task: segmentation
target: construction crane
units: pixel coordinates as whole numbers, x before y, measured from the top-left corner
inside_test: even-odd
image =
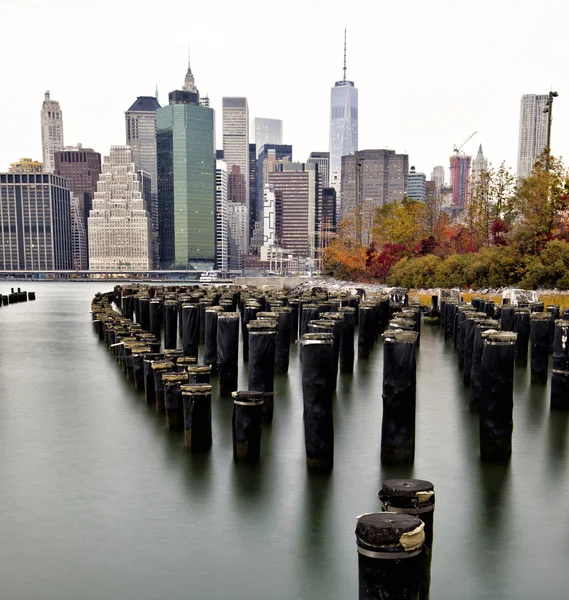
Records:
[[[475,132],[468,137],[459,147],[454,146],[454,151],[458,157],[460,151],[464,145],[478,133],[476,130]]]

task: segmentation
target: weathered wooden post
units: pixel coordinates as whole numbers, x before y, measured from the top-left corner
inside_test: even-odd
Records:
[[[555,321],[555,328],[553,350],[550,402],[551,409],[569,410],[569,320],[562,319]]]
[[[529,308],[518,308],[514,310],[514,332],[517,333],[517,337],[515,349],[515,362],[516,366],[526,366],[528,361],[528,349],[530,329],[530,312]]]
[[[262,429],[263,421],[263,402],[264,396],[263,392],[245,391],[237,391],[232,394],[234,398],[233,414],[232,419],[233,443],[233,448],[234,460],[237,462],[255,463],[259,461]]]
[[[186,447],[196,452],[203,452],[209,450],[212,444],[212,425],[211,394],[212,386],[208,384],[192,384],[188,385],[181,385],[181,392],[183,404],[184,442]]]
[[[249,362],[248,385],[250,391],[264,392],[264,401],[263,408],[264,424],[270,424],[273,418],[274,404],[274,379],[275,365],[276,331],[277,324],[275,320],[258,319],[250,322],[247,326],[249,338]]]
[[[231,312],[223,312],[218,314],[217,327],[217,362],[219,378],[219,392],[221,396],[229,397],[233,391],[236,391],[238,386],[238,354],[239,332],[239,313]]]
[[[531,314],[530,331],[530,344],[531,348],[530,359],[531,382],[541,384],[547,383],[548,373],[549,354],[551,335],[551,331],[554,325],[551,314],[547,312],[535,312]]]
[[[162,376],[164,391],[164,403],[166,415],[166,420],[167,426],[170,431],[182,431],[184,428],[184,420],[182,394],[180,386],[187,383],[188,379],[187,373],[180,373],[167,373]]]

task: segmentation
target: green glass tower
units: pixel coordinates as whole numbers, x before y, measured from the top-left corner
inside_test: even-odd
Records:
[[[200,105],[198,92],[182,90],[169,93],[169,105],[158,109],[156,116],[160,262],[161,268],[190,269],[202,270],[214,268],[215,260],[215,175],[214,110]]]

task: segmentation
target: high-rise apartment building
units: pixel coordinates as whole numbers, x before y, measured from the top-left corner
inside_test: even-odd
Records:
[[[10,163],[9,173],[43,173],[43,163],[39,161],[35,161],[30,158],[21,158],[18,162]]]
[[[228,183],[227,166],[223,160],[216,160],[216,187],[215,210],[215,255],[216,259],[215,263],[216,269],[226,272],[229,265],[228,259],[229,253],[229,235],[228,214],[229,210],[228,201]]]
[[[212,269],[215,263],[215,177],[214,112],[212,108],[200,106],[198,93],[184,90],[169,93],[169,105],[158,109],[156,113],[160,256],[161,268],[177,268]]]
[[[520,117],[517,172],[519,178],[525,178],[530,175],[537,159],[543,152],[546,148],[547,142],[548,114],[544,112],[547,107],[548,95],[527,94],[522,96],[520,110]]]
[[[425,202],[427,197],[426,182],[426,174],[417,172],[414,166],[411,166],[408,177],[407,195],[409,199]]]
[[[398,154],[393,150],[377,149],[379,150],[364,150],[358,151],[353,155],[342,157],[342,205],[341,219],[347,218],[358,206],[365,204],[374,207],[380,207],[389,202],[401,201],[407,193],[409,164],[408,155],[404,154]]]
[[[304,163],[284,163],[278,166],[279,170],[269,173],[269,182],[273,187],[275,195],[276,234],[277,244],[299,258],[314,259],[316,248],[316,236],[317,210],[319,193],[317,165]]]
[[[245,180],[246,187],[245,192],[245,202],[247,209],[247,223],[250,210],[249,203],[249,119],[247,98],[241,97],[224,97],[222,100],[223,142],[224,160],[230,173],[233,166],[238,166]],[[248,252],[248,234],[245,247]],[[232,194],[230,184],[229,189],[230,198]]]
[[[89,218],[88,236],[90,269],[115,271],[126,270],[148,270],[152,268],[151,220],[143,194],[143,184],[140,180],[128,146],[111,146],[110,155],[104,158],[102,171],[99,178]]]
[[[254,118],[254,124],[255,142],[257,151],[260,151],[264,145],[269,144],[281,145],[283,137],[283,124],[282,120],[266,118]]]
[[[441,189],[445,186],[445,173],[444,166],[435,166],[431,174],[431,180],[435,182],[436,192],[438,195]]]
[[[55,168],[54,161],[54,153],[60,150],[64,147],[64,142],[63,121],[62,112],[58,101],[51,100],[49,91],[46,91],[45,98],[42,106],[41,115],[41,126],[42,142],[43,164],[44,172],[49,173],[53,173]]]
[[[53,174],[22,174],[0,173],[0,269],[15,271],[34,271],[67,270],[72,268],[70,191],[66,180]]]
[[[334,187],[340,201],[342,168],[342,157],[354,154],[358,149],[358,91],[353,81],[347,80],[346,55],[346,38],[344,38],[344,56],[343,79],[336,82],[331,91],[330,128],[330,151],[329,186]]]
[[[330,154],[329,152],[311,152],[311,153],[306,163],[313,164],[318,164],[318,172],[322,179],[322,183],[323,187],[329,187],[329,176]]]
[[[452,188],[452,195],[451,208],[455,210],[463,210],[466,208],[469,195],[471,156],[457,154],[450,157],[449,183]]]
[[[161,107],[156,97],[149,96],[140,96],[125,113],[126,143],[131,149],[136,169],[148,173],[150,177],[150,196],[145,198],[152,220],[153,262],[155,267],[159,265],[158,228],[158,192],[156,146],[156,111]]]

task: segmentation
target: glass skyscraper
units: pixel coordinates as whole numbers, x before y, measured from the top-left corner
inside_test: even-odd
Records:
[[[160,268],[212,269],[215,262],[215,178],[214,113],[213,109],[199,105],[199,94],[187,91],[170,92],[170,104],[156,111],[157,166],[158,176]]]
[[[335,188],[339,199],[341,191],[341,176],[342,156],[354,154],[358,149],[358,91],[353,82],[346,79],[346,43],[344,39],[344,75],[342,80],[336,82],[331,91],[330,132],[330,150],[329,185]]]

